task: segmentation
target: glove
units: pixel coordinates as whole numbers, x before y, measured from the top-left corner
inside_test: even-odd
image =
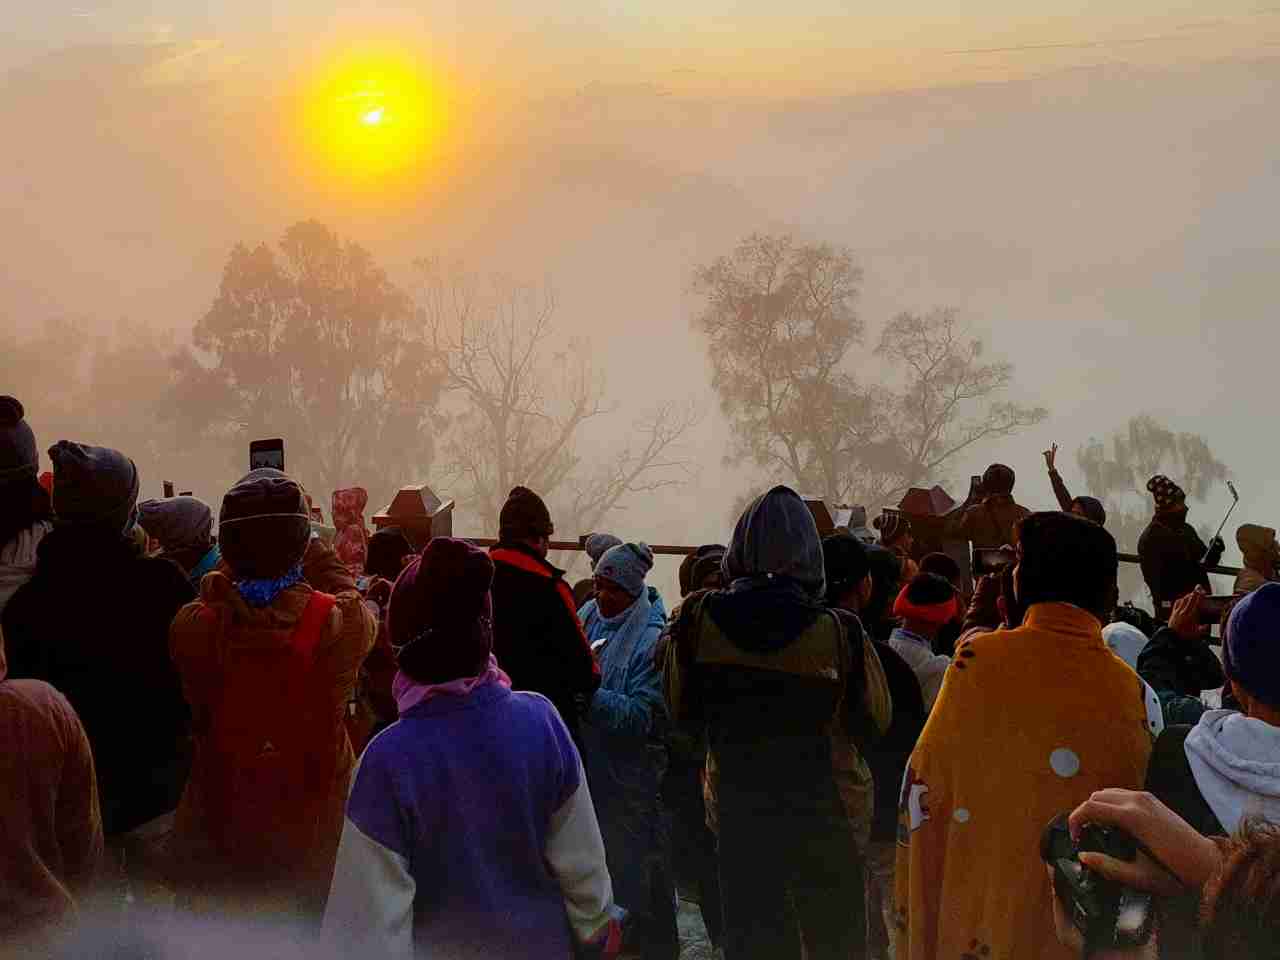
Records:
[[[1204,565],[1210,567],[1218,565],[1225,551],[1225,544],[1223,540],[1220,536],[1215,536],[1211,541],[1205,556],[1205,561]]]

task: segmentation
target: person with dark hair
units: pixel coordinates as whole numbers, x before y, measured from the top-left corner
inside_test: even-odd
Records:
[[[894,955],[897,927],[894,893],[898,796],[909,758],[928,717],[919,684],[910,666],[887,644],[864,638],[864,651],[869,644],[872,651],[863,655],[869,665],[873,654],[884,682],[884,703],[890,710],[890,722],[882,736],[864,744],[862,752],[874,777],[874,805],[866,857],[867,956],[873,960],[887,960]],[[841,619],[851,640],[851,655],[855,661],[859,658],[857,637],[866,637],[858,613],[869,599],[873,589],[868,549],[851,535],[834,535],[823,539],[824,564],[827,580],[827,604]],[[867,702],[872,703],[871,689],[877,685],[869,683]]]
[[[1050,819],[1106,787],[1137,788],[1142,784],[1154,740],[1164,725],[1155,695],[1104,643],[1101,630],[1115,601],[1118,561],[1115,540],[1103,527],[1071,514],[1045,511],[1024,518],[1016,535],[1017,563],[1012,572],[1014,592],[1024,610],[1019,627],[975,635],[960,645],[930,719],[912,756],[901,794],[896,894],[902,923],[898,957],[928,959],[977,954],[1014,957],[1051,957],[1063,955],[1045,921],[1051,906],[1038,855],[1041,833]]]
[[[1101,526],[1106,525],[1106,514],[1104,505],[1096,498],[1089,496],[1072,497],[1056,467],[1056,457],[1059,447],[1055,442],[1049,450],[1043,452],[1053,491],[1062,511],[1081,516]]]
[[[582,762],[562,718],[548,700],[538,694],[516,692],[494,656],[493,562],[484,552],[459,539],[434,538],[398,579],[388,613],[401,668],[395,685],[401,720],[371,741],[355,773],[324,923],[324,937],[342,956],[568,958],[578,944],[601,956],[615,955],[620,945],[620,927],[602,840]]]
[[[959,564],[949,555],[939,552],[927,554],[919,563],[919,573],[936,575],[947,581],[959,593],[961,589],[962,579],[962,572]]]
[[[901,623],[890,635],[888,644],[912,669],[918,681],[926,709],[931,710],[939,695],[951,658],[933,653],[934,639],[944,626],[955,621],[959,613],[959,601],[955,590],[948,581],[934,574],[920,573],[903,588],[895,601],[894,614]]]
[[[983,474],[979,489],[971,492],[970,501],[961,509],[951,514],[947,524],[947,536],[964,540],[983,547],[996,547],[1013,544],[1017,523],[1030,514],[1028,509],[1016,503],[1012,495],[1016,479],[1013,469],[1003,464],[991,464]]]
[[[949,555],[939,552],[926,555],[919,563],[919,572],[937,575],[951,584],[959,600],[956,616],[949,622],[941,626],[934,637],[932,649],[934,653],[950,658],[954,655],[956,644],[961,635],[964,610],[963,592],[964,578],[959,564]]]
[[[14,397],[0,396],[0,615],[15,591],[35,574],[38,545],[54,526],[50,495],[38,481],[39,458],[34,434],[24,418],[25,410]]]
[[[1155,506],[1153,517],[1139,539],[1138,550],[1142,572],[1155,604],[1155,619],[1162,623],[1167,621],[1172,604],[1199,586],[1207,593],[1213,592],[1206,571],[1217,565],[1226,547],[1220,537],[1216,537],[1210,547],[1206,547],[1199,535],[1187,521],[1188,510],[1185,492],[1168,477],[1157,475],[1148,480],[1147,489],[1152,495]]]
[[[879,544],[865,545],[872,583],[870,598],[862,606],[860,616],[864,628],[876,641],[886,643],[897,624],[893,614],[893,606],[903,582],[901,558]]]
[[[183,902],[195,909],[258,911],[265,903],[285,917],[318,921],[332,875],[345,800],[355,759],[344,721],[361,664],[373,645],[377,625],[348,570],[334,595],[316,589],[303,574],[304,558],[314,540],[302,488],[282,472],[262,467],[241,478],[224,496],[219,517],[220,547],[230,575],[215,570],[202,580],[200,600],[183,608],[172,624],[170,646],[194,720],[196,752],[191,774],[178,809],[172,846],[173,874]]]
[[[687,737],[708,742],[706,793],[708,821],[718,836],[726,960],[749,958],[845,958],[863,953],[865,933],[862,842],[867,835],[873,804],[871,775],[847,726],[846,697],[856,696],[857,680],[851,677],[850,641],[840,618],[823,606],[826,584],[821,543],[812,514],[795,491],[779,486],[750,503],[737,523],[723,566],[728,589],[693,595],[682,604],[665,650],[664,685],[673,722]]]
[[[722,545],[715,545],[705,549],[702,554],[693,565],[690,578],[693,590],[713,590],[720,589],[723,585],[722,565],[726,550]]]
[[[368,576],[381,578],[393,583],[417,552],[401,528],[394,526],[379,528],[368,539],[365,571]]]
[[[175,614],[195,596],[183,570],[168,560],[145,557],[130,535],[135,525],[139,475],[132,460],[115,450],[59,440],[49,451],[55,477],[52,505],[57,518],[55,528],[40,542],[35,576],[16,591],[3,611],[2,632],[12,678],[44,680],[65,695],[83,724],[92,747],[105,834],[113,859],[123,861],[137,837],[126,836],[174,811],[189,769],[190,714],[168,650],[168,631]]]
[[[159,542],[161,548],[160,557],[173,561],[186,573],[194,588],[198,590],[200,582],[205,574],[216,568],[220,558],[220,552],[212,536],[213,516],[210,506],[192,495],[142,501],[138,506],[138,525],[153,539]]]
[[[884,512],[874,520],[873,526],[880,532],[880,545],[893,553],[899,558],[902,580],[909,582],[918,571],[918,566],[912,558],[915,543],[910,520],[898,510]]]
[[[554,528],[548,508],[535,493],[521,486],[512,490],[500,513],[499,543],[489,552],[496,569],[492,593],[495,610],[495,655],[517,689],[542,693],[556,706],[579,747],[578,698],[589,698],[600,685],[600,670],[579,620],[573,592],[564,578],[564,573],[546,560]]]

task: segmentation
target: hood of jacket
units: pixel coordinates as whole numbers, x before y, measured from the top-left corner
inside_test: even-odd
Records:
[[[1276,529],[1253,524],[1245,524],[1238,527],[1236,539],[1246,566],[1260,572],[1267,573],[1274,568],[1277,557]]]
[[[1260,817],[1272,823],[1280,823],[1280,728],[1232,711],[1218,710],[1206,713],[1187,737],[1185,751],[1197,786],[1206,802],[1225,829],[1233,834],[1245,818]]]

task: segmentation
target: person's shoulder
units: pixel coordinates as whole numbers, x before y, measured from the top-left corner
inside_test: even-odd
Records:
[[[167,591],[170,595],[183,597],[189,600],[195,598],[195,590],[182,568],[172,560],[162,557],[152,557],[140,556],[133,562],[133,575],[159,589]]]

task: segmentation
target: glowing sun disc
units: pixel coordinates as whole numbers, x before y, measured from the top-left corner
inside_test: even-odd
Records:
[[[362,118],[362,122],[368,125],[376,125],[381,123],[384,117],[385,112],[385,108],[377,108],[367,112]]]

